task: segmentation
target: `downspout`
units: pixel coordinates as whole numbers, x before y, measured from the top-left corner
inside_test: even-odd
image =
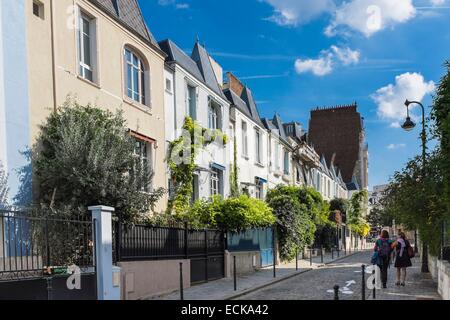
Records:
[[[50,15],[51,37],[51,46],[52,54],[51,52],[52,64],[52,75],[53,97],[53,106],[55,112],[57,109],[57,103],[56,82],[56,70],[55,47],[54,26],[54,10],[53,6],[54,2],[53,0],[50,0]]]

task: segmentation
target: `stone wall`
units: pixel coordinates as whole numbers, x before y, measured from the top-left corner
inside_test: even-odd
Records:
[[[148,298],[173,292],[180,289],[180,262],[183,262],[183,278],[184,288],[190,288],[190,260],[162,260],[160,261],[143,261],[121,262],[118,264],[121,269],[121,278],[122,300],[138,300]]]
[[[432,276],[433,280],[438,283],[438,292],[444,300],[450,300],[450,263],[447,261],[441,261],[436,257],[429,255],[428,260],[429,271]]]

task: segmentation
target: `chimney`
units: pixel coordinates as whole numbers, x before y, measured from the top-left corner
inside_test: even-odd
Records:
[[[231,73],[232,72],[227,72],[228,82],[228,88],[241,98],[243,91],[245,87],[238,78]]]

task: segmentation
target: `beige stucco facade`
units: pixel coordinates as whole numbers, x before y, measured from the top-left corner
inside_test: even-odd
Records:
[[[87,0],[40,0],[44,11],[43,18],[35,16],[32,9],[33,1],[29,0],[26,7],[27,22],[30,111],[30,140],[32,144],[38,135],[39,127],[55,107],[63,104],[69,95],[77,99],[80,104],[90,104],[113,111],[122,109],[129,128],[143,136],[156,140],[153,152],[153,166],[155,173],[153,184],[154,188],[162,187],[167,188],[167,180],[165,166],[164,89],[164,55],[159,49],[152,46],[120,24],[113,18]],[[96,43],[94,50],[96,73],[93,83],[79,77],[76,23],[77,6],[95,19]],[[147,107],[134,102],[125,95],[124,66],[124,46],[132,47],[147,65],[148,91],[150,98]],[[154,210],[159,211],[164,210],[167,202],[164,197]]]

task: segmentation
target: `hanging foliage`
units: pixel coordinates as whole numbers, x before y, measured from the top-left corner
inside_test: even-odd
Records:
[[[197,167],[195,160],[201,150],[204,150],[207,146],[216,141],[227,144],[228,140],[227,136],[218,129],[212,130],[204,128],[196,122],[190,117],[186,117],[182,130],[182,135],[177,139],[169,144],[168,157],[167,161],[171,174],[171,178],[174,190],[174,197],[169,200],[168,209],[168,213],[172,214],[181,215],[189,211],[193,192],[193,176]]]

